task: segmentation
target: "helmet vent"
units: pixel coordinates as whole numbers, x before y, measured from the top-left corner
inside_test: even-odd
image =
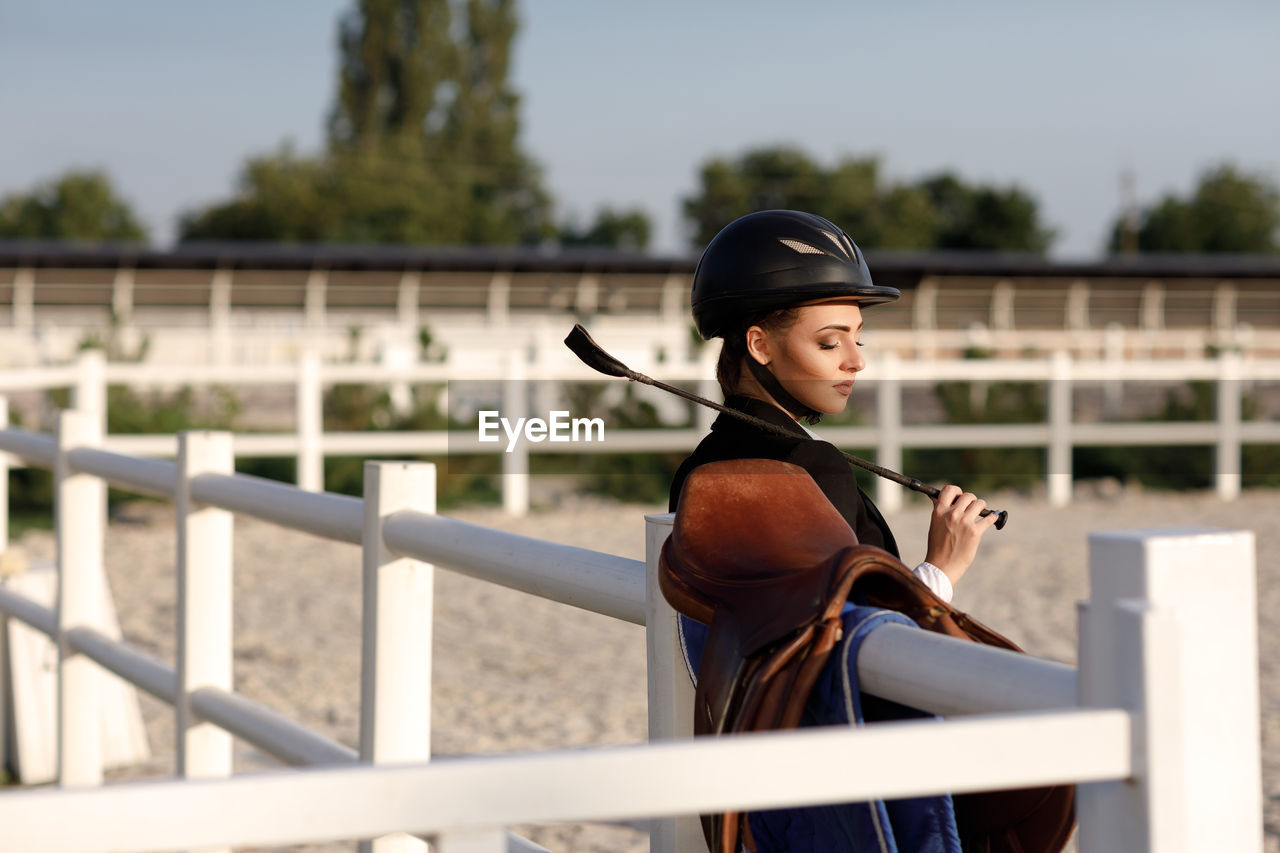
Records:
[[[779,238],[779,242],[797,252],[804,254],[827,254],[823,250],[801,241],[785,238]]]
[[[847,235],[842,232],[839,236],[823,229],[821,233],[833,242],[844,256],[856,262],[858,260],[856,252],[852,247],[852,242]]]

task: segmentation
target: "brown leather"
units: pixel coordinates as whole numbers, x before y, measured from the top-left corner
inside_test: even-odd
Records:
[[[672,534],[661,552],[659,582],[665,598],[679,612],[711,627],[700,664],[695,699],[695,735],[706,735],[797,727],[806,701],[841,632],[840,612],[846,599],[902,612],[927,629],[1017,651],[1013,643],[940,599],[894,556],[874,546],[859,545],[853,531],[803,468],[777,460],[747,459],[708,463],[695,469],[683,485]],[[1056,787],[955,796],[957,820],[965,850],[986,853],[1060,852],[1074,827],[1074,786]],[[744,814],[703,815],[703,831],[712,853],[735,853],[739,840],[751,841]]]

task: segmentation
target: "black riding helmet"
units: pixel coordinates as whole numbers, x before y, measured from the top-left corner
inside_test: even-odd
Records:
[[[875,285],[861,251],[843,230],[820,216],[792,210],[766,210],[743,216],[723,228],[705,248],[694,274],[691,302],[696,327],[702,338],[725,337],[726,352],[744,356],[747,368],[776,401],[796,417],[814,425],[822,414],[799,401],[781,385],[771,370],[746,356],[743,337],[747,324],[775,310],[823,299],[853,300],[862,307],[898,300],[900,293],[896,288]]]
[[[742,216],[723,228],[704,249],[694,274],[691,301],[696,328],[704,340],[738,331],[735,327],[748,317],[818,299],[854,299],[862,306],[886,303],[900,298],[899,289],[874,284],[862,253],[845,232],[831,222],[813,214],[789,210],[766,210]]]

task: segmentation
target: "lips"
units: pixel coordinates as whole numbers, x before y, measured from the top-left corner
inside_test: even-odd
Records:
[[[850,395],[853,388],[854,382],[851,380],[841,382],[833,385],[834,390],[846,397]]]

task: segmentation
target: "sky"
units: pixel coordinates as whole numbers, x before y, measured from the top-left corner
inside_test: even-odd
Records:
[[[1139,205],[1190,192],[1203,170],[1225,161],[1280,184],[1280,4],[1272,0],[1015,1],[695,0],[523,0],[511,82],[521,97],[522,144],[541,167],[559,214],[588,221],[601,205],[643,208],[655,222],[653,251],[690,252],[680,200],[696,192],[700,165],[713,156],[733,157],[763,145],[794,144],[828,166],[843,156],[877,156],[888,180],[910,181],[947,169],[969,181],[1019,186],[1037,198],[1044,221],[1056,231],[1055,258],[1097,257],[1122,206],[1121,175],[1132,171]],[[220,0],[217,4],[162,0],[0,0],[0,195],[25,192],[71,168],[103,168],[163,247],[173,241],[180,213],[229,198],[245,160],[290,144],[302,154],[320,151],[336,86],[336,22],[355,0]]]

